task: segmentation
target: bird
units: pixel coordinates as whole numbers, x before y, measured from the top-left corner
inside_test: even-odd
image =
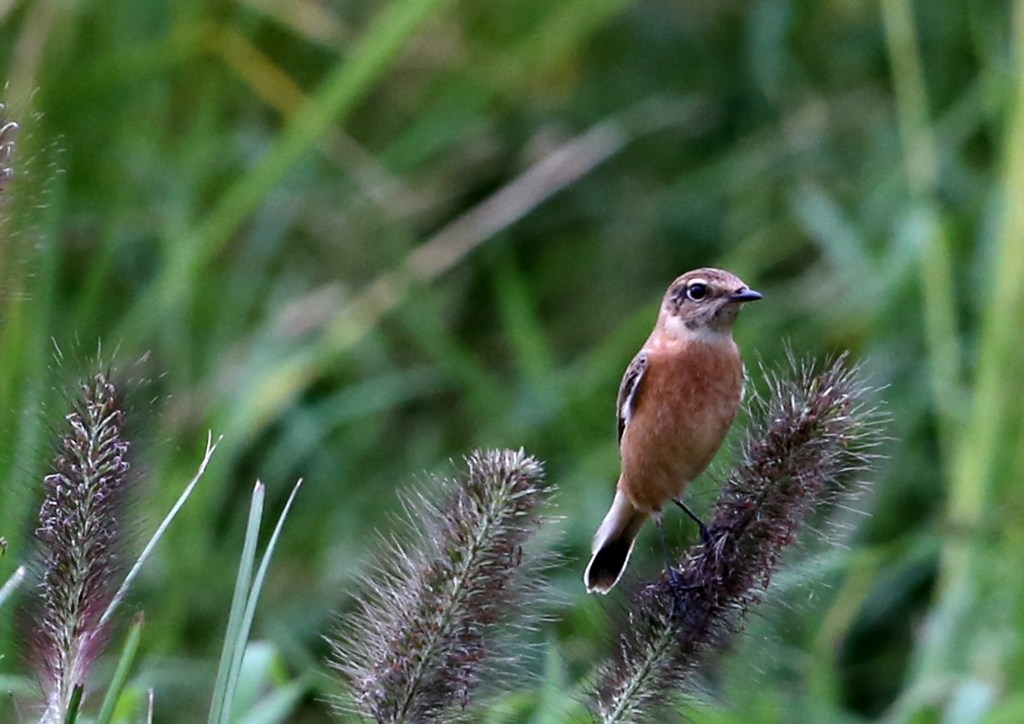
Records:
[[[625,371],[616,397],[620,467],[613,503],[593,538],[592,555],[583,577],[587,592],[606,594],[617,584],[630,558],[637,535],[648,518],[653,518],[658,528],[670,577],[674,571],[668,559],[663,528],[663,507],[670,502],[676,504],[699,525],[702,539],[708,541],[707,528],[681,500],[685,487],[706,469],[721,445],[737,413],[744,394],[745,374],[739,349],[731,333],[741,306],[763,297],[730,272],[714,268],[700,268],[684,273],[672,282],[664,295],[655,327]]]

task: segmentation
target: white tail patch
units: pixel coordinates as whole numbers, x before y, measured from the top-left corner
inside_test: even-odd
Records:
[[[593,539],[591,559],[584,574],[584,580],[588,593],[598,592],[605,595],[616,584],[624,571],[631,555],[635,538],[648,515],[636,509],[621,490],[617,490],[611,506]]]
[[[617,490],[613,502],[610,508],[594,536],[592,544],[591,553],[597,552],[605,544],[620,533],[636,513],[636,510],[621,490]]]

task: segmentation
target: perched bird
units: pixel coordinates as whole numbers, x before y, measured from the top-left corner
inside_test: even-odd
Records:
[[[705,539],[707,529],[680,499],[686,486],[706,468],[721,445],[740,405],[744,389],[744,373],[740,352],[732,336],[733,324],[742,305],[763,297],[730,272],[712,268],[702,268],[685,273],[672,282],[665,294],[654,330],[626,370],[618,392],[617,407],[621,470],[613,503],[594,537],[591,559],[583,577],[588,592],[606,593],[617,583],[628,562],[636,536],[649,516],[656,520],[664,547],[662,507],[673,501],[697,522]]]

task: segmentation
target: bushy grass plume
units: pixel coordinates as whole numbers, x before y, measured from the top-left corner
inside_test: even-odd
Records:
[[[32,627],[29,636],[29,657],[34,665],[44,693],[46,706],[43,721],[63,721],[77,689],[82,690],[90,668],[105,643],[106,626],[99,622],[114,593],[115,577],[121,566],[122,516],[129,482],[128,443],[122,436],[124,413],[115,387],[102,372],[81,383],[71,411],[65,418],[66,426],[50,474],[44,478],[44,497],[35,534],[43,547],[41,575],[30,607]]]
[[[506,627],[528,625],[538,591],[538,567],[545,559],[523,548],[540,523],[540,507],[547,495],[540,462],[521,451],[481,451],[468,457],[466,473],[455,479],[438,479],[435,486],[405,500],[411,535],[386,543],[379,565],[364,576],[365,592],[334,645],[332,665],[350,686],[351,704],[360,714],[384,722],[450,721],[464,716],[472,693],[489,676],[505,663],[495,647]]]

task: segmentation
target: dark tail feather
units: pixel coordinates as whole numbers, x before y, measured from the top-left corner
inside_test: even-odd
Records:
[[[596,592],[606,594],[618,582],[628,562],[636,537],[648,515],[636,510],[621,492],[617,492],[612,506],[595,536],[592,557],[583,577],[588,593]]]

